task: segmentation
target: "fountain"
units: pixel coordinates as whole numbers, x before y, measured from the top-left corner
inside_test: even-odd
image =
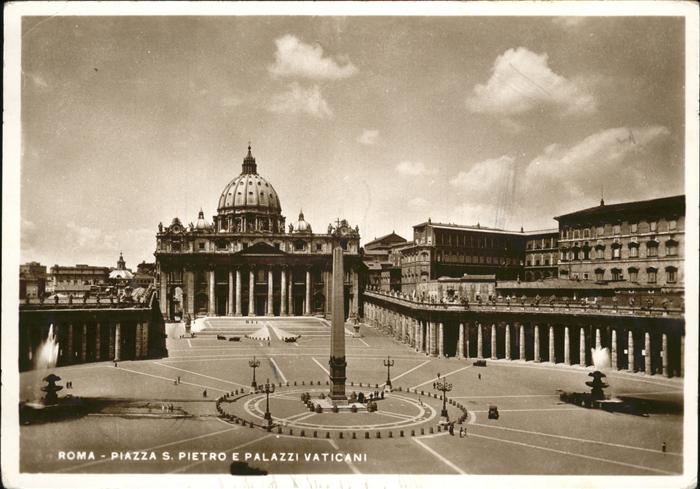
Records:
[[[56,385],[57,380],[58,381],[62,379],[56,375],[52,373],[42,379],[48,384],[40,389],[47,393],[42,400],[44,406],[52,406],[58,404],[58,399],[57,392],[63,389],[63,386]]]
[[[35,369],[42,370],[53,368],[56,366],[59,353],[59,344],[54,331],[54,325],[51,323],[47,337],[39,346],[34,356],[34,365]]]

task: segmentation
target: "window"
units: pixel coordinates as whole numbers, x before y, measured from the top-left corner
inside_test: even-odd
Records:
[[[200,251],[205,249],[205,243],[203,242],[199,242],[198,244],[198,248]]]
[[[295,241],[294,244],[294,250],[297,251],[303,251],[305,248],[305,243],[302,241]]]
[[[590,229],[586,228],[583,232],[583,237],[585,238],[589,238],[590,236]]]
[[[630,243],[629,246],[629,252],[630,258],[637,258],[639,255],[639,251],[638,244],[636,243]]]
[[[596,269],[595,272],[595,280],[598,281],[603,281],[604,279],[604,270],[602,269]]]
[[[321,252],[323,248],[323,244],[321,243],[317,243],[316,246],[316,251]]]
[[[633,282],[637,282],[638,280],[638,269],[633,267],[628,269],[628,271],[629,281]]]
[[[604,232],[604,227],[602,226],[598,226],[596,230],[596,231],[597,236],[603,236]]]
[[[650,231],[652,232],[656,232],[657,228],[657,223],[656,221],[652,221],[648,224],[650,224]]]
[[[621,227],[620,224],[615,224],[613,227],[613,235],[619,235],[621,231]]]
[[[678,244],[679,243],[674,240],[669,240],[665,242],[666,248],[666,255],[669,256],[676,256],[678,253]]]
[[[668,221],[668,226],[669,230],[673,230],[677,229],[677,220],[673,219]]]
[[[623,279],[622,270],[614,268],[611,270],[612,276],[612,280],[615,281],[619,281]]]
[[[677,268],[673,267],[667,267],[666,270],[666,282],[669,283],[676,283],[677,279]]]
[[[654,257],[658,256],[658,243],[654,241],[651,241],[647,243],[647,256],[650,257]]]
[[[647,271],[647,282],[650,284],[655,284],[657,281],[657,269],[655,268],[648,268]]]
[[[636,223],[630,223],[630,232],[633,233],[637,233],[638,228],[638,224]]]
[[[600,246],[596,247],[596,258],[599,259],[604,259],[604,246]]]
[[[613,244],[612,247],[612,258],[615,259],[619,260],[621,257],[621,246],[618,244]]]

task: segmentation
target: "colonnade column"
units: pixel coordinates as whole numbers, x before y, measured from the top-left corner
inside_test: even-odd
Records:
[[[95,351],[95,360],[101,360],[101,325],[98,321],[96,324]]]
[[[465,334],[465,344],[464,355],[466,359],[470,359],[470,327],[469,323],[466,323],[464,332]]]
[[[159,277],[160,283],[160,294],[158,298],[162,315],[168,320],[168,309],[167,286],[167,272],[161,268]]]
[[[633,333],[632,330],[628,331],[628,371],[633,372],[635,371],[635,366],[634,343],[634,338]]]
[[[231,269],[228,274],[228,299],[227,316],[233,316],[235,311],[234,300],[234,273]]]
[[[611,367],[613,370],[617,370],[618,366],[617,343],[617,334],[615,329],[613,328],[611,332],[611,348],[610,352],[611,358]]]
[[[248,316],[256,316],[255,309],[254,295],[255,283],[255,271],[252,266],[249,270],[249,287],[248,310]]]
[[[114,362],[120,361],[121,345],[121,326],[119,322],[115,323],[114,350]]]
[[[482,360],[483,356],[483,337],[482,326],[479,322],[477,325],[477,358]]]
[[[81,330],[81,345],[80,358],[82,362],[86,362],[87,348],[87,324],[83,323]]]
[[[512,359],[511,354],[511,339],[510,326],[509,324],[505,324],[505,356],[506,360],[510,360]]]
[[[540,354],[539,327],[538,325],[534,325],[534,361],[536,362],[540,362],[541,360]]]
[[[280,293],[281,297],[280,302],[280,316],[287,316],[287,289],[286,272],[286,268],[283,267],[281,270],[281,278]]]
[[[650,332],[649,334],[648,330],[645,334],[645,375],[652,375],[652,352]]]
[[[668,361],[668,337],[667,333],[663,333],[662,336],[662,374],[667,377],[669,376]]]
[[[305,306],[304,315],[311,315],[311,272],[307,268],[306,272],[305,295]]]
[[[464,324],[460,322],[459,327],[458,339],[457,350],[457,358],[462,359],[460,358],[464,358]]]
[[[135,326],[135,358],[138,359],[142,356],[142,333],[141,331],[142,327],[142,322],[137,322]]]
[[[579,362],[580,366],[584,367],[586,366],[585,343],[585,333],[584,328],[580,328],[579,343]]]
[[[213,269],[208,271],[209,293],[208,316],[216,316],[215,301],[215,272]]]
[[[548,355],[548,361],[554,364],[556,363],[555,352],[555,346],[554,339],[555,341],[554,332],[554,326],[550,325],[549,328],[548,344],[549,348]]]
[[[524,325],[520,322],[518,326],[519,328],[519,360],[523,360],[524,361],[526,360],[525,339],[525,334]]]
[[[414,328],[414,339],[415,337],[414,346],[416,351],[420,351],[420,322],[417,320],[413,320],[415,321],[413,326]]]
[[[115,345],[116,327],[115,329],[115,333],[113,336],[110,324],[108,322],[107,326],[108,332],[108,359],[114,359],[115,357]]]
[[[495,324],[492,324],[491,331],[490,344],[491,342],[491,359],[497,359],[497,339],[496,335],[497,331],[496,326]]]
[[[241,295],[241,288],[242,290],[241,283],[241,273],[240,269],[236,269],[236,288],[235,311],[235,316],[242,316]]]
[[[269,316],[274,316],[273,290],[274,282],[273,283],[274,275],[271,267],[268,271],[267,296],[267,301],[266,314]]]
[[[437,329],[438,339],[438,356],[442,358],[442,357],[446,356],[444,354],[444,327],[442,322],[441,321],[438,325],[438,331]]]
[[[564,331],[564,363],[567,365],[571,365],[570,348],[570,333],[569,326],[565,326]]]

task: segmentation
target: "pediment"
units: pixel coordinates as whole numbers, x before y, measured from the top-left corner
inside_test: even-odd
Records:
[[[270,244],[265,242],[258,242],[235,254],[240,255],[286,255],[286,253],[280,249],[276,248]]]

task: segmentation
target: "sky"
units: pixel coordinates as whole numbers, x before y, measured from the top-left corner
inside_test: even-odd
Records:
[[[527,230],[557,227],[554,216],[598,204],[602,195],[608,204],[684,193],[684,29],[682,17],[235,17],[91,17],[25,17],[22,25],[21,146],[21,261],[68,265],[79,263],[114,267],[121,250],[129,267],[153,259],[158,222],[168,225],[176,215],[185,223],[196,220],[200,207],[211,221],[222,189],[240,173],[249,140],[261,174],[276,188],[288,224],[296,221],[300,209],[315,231],[323,232],[338,216],[359,227],[363,243],[393,231],[411,240],[412,226],[426,220]]]

